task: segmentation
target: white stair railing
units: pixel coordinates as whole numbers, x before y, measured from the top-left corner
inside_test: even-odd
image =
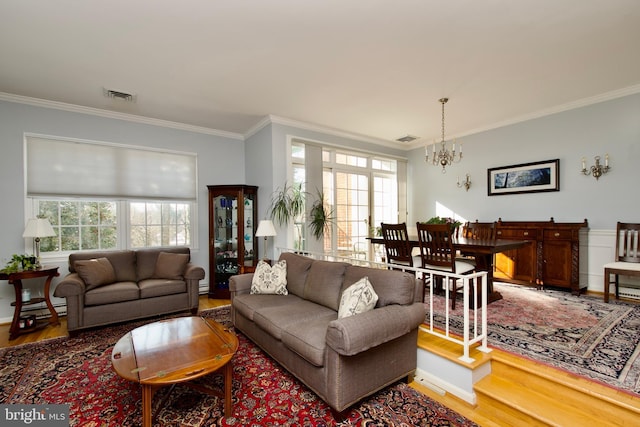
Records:
[[[346,262],[354,265],[385,269],[389,268],[410,272],[430,285],[425,286],[426,294],[423,300],[428,307],[428,315],[420,329],[425,332],[458,344],[462,347],[462,354],[459,358],[462,362],[471,363],[476,359],[470,357],[470,347],[479,343],[478,350],[487,353],[491,351],[487,344],[488,333],[487,328],[487,310],[481,309],[487,306],[487,297],[488,291],[487,272],[477,272],[463,275],[397,264],[382,263],[329,253],[299,251],[288,248],[276,248],[281,252],[294,252],[315,259]],[[454,317],[450,310],[451,300],[456,295],[452,290],[451,283],[461,284],[463,297],[462,317],[463,321],[462,330],[452,328]],[[437,277],[442,278],[444,296],[438,296],[434,287]],[[436,323],[436,316],[443,316],[444,320]],[[436,313],[436,309],[444,310],[444,313]]]

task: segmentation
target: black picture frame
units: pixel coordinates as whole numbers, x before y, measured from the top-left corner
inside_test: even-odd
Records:
[[[514,165],[491,168],[487,170],[488,196],[514,194],[559,191],[559,159],[548,160]]]

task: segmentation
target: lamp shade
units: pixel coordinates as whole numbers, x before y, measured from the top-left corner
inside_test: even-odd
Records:
[[[255,236],[258,237],[276,236],[277,234],[274,226],[272,221],[270,220],[261,220],[259,223]]]
[[[48,219],[44,218],[32,218],[28,220],[25,230],[23,234],[23,238],[34,238],[49,237],[57,235],[56,234]]]

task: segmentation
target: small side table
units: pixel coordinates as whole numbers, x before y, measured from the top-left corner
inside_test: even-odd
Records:
[[[12,273],[0,273],[0,280],[6,280],[14,286],[16,298],[14,303],[10,304],[15,306],[13,320],[9,331],[10,333],[9,340],[13,340],[20,335],[38,330],[50,325],[59,325],[58,315],[51,302],[49,293],[52,279],[59,275],[57,266],[44,266],[37,270],[28,270]],[[21,329],[19,323],[22,307],[26,305],[39,304],[45,302],[51,314],[51,318],[45,322],[37,322],[31,327]],[[36,297],[27,302],[22,302],[22,280],[39,278],[46,277],[44,288],[44,297]]]

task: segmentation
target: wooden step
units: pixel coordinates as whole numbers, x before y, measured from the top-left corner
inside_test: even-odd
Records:
[[[615,426],[636,425],[640,416],[640,399],[628,394],[546,365],[525,359],[495,349],[492,353],[492,374],[478,382],[474,388],[478,398],[478,410],[486,416],[499,417],[507,426],[516,421],[525,422],[529,425],[572,426]]]

